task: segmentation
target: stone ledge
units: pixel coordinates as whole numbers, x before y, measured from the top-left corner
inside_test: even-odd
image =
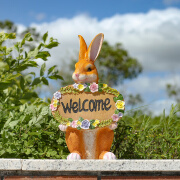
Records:
[[[80,175],[88,173],[90,175],[113,175],[111,174],[118,175],[143,175],[147,174],[152,175],[162,175],[166,174],[173,175],[180,175],[180,160],[108,160],[110,161],[104,160],[72,160],[74,161],[48,159],[44,160],[36,159],[0,159],[0,174],[3,175],[7,174],[16,175],[23,175],[34,174],[39,176],[42,175],[71,175]]]

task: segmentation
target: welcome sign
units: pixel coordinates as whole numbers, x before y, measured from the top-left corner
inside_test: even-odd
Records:
[[[121,94],[115,89],[111,88],[104,84],[97,84],[97,89],[92,92],[91,89],[91,85],[86,84],[82,85],[76,85],[64,87],[55,93],[50,106],[52,111],[53,116],[62,124],[66,125],[70,125],[74,124],[77,129],[78,127],[78,123],[81,124],[85,120],[90,122],[89,126],[92,130],[96,127],[103,127],[110,124],[114,121],[119,120],[122,116],[123,111],[124,113],[124,104],[125,106],[124,100]]]

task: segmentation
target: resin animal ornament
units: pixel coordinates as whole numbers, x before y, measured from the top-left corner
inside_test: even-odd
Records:
[[[67,158],[68,159],[116,159],[115,155],[113,153],[109,152],[113,141],[114,133],[112,129],[112,127],[108,127],[90,130],[78,130],[71,127],[66,128],[66,142],[69,149],[71,153]],[[101,33],[94,38],[88,48],[85,41],[81,35],[79,35],[80,45],[79,57],[79,61],[75,64],[75,70],[72,76],[73,80],[78,84],[98,82],[98,73],[96,67],[94,63],[98,56],[100,52],[102,45],[104,37],[105,36]],[[65,127],[61,127],[63,131]]]
[[[125,103],[123,97],[117,90],[110,87],[106,84],[98,83],[98,73],[96,67],[94,63],[99,55],[102,45],[104,36],[101,32],[93,39],[88,48],[82,36],[79,35],[80,45],[79,57],[79,61],[75,65],[75,70],[72,77],[75,82],[75,84],[64,87],[60,87],[62,88],[54,94],[50,107],[52,111],[53,117],[60,122],[59,129],[66,133],[65,137],[68,148],[70,152],[67,158],[68,160],[83,159],[105,159],[109,160],[116,159],[115,155],[113,153],[109,152],[113,141],[114,135],[113,131],[117,126],[117,121],[121,119],[125,108]]]

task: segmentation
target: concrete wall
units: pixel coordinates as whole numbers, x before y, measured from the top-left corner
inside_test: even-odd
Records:
[[[27,180],[34,179],[41,180],[45,179],[46,180],[53,179],[57,180],[64,179],[82,179],[80,180],[87,179],[140,179],[168,179],[180,179],[180,160],[112,160],[108,161],[102,160],[80,160],[76,161],[58,160],[50,159],[52,160],[43,160],[35,159],[37,160],[29,159],[0,159],[0,172],[1,180],[5,179],[10,180],[14,180],[18,179],[23,180]]]

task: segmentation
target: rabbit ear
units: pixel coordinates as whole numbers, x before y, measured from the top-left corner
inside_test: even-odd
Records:
[[[88,56],[88,60],[90,60],[95,61],[99,54],[101,49],[104,37],[104,34],[103,33],[99,33],[99,34],[94,37],[96,38],[94,38],[89,46],[86,56]]]
[[[85,58],[86,50],[87,52],[87,47],[86,43],[84,39],[81,35],[78,35],[80,43],[80,47],[79,56],[79,60],[81,60]]]

